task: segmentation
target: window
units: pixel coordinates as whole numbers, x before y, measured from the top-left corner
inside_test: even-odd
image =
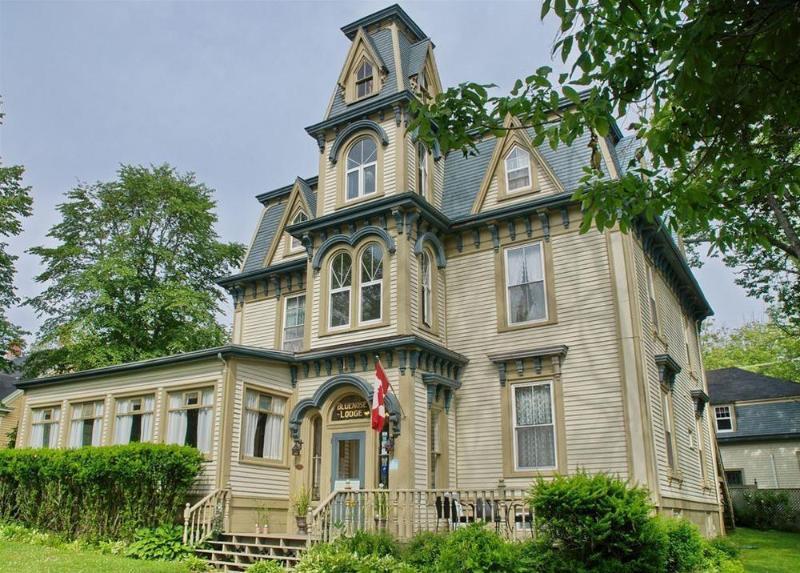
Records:
[[[356,73],[356,97],[361,98],[371,94],[373,90],[373,68],[371,64],[365,60],[363,60]]]
[[[152,441],[153,427],[153,416],[155,397],[151,395],[147,396],[121,399],[116,400],[116,415],[114,428],[114,443],[123,445],[128,443],[147,442]]]
[[[744,485],[743,474],[743,470],[725,470],[725,478],[728,486],[740,486]]]
[[[541,242],[536,244],[507,249],[505,253],[507,300],[508,324],[520,324],[544,320],[547,316],[542,248]]]
[[[433,281],[431,258],[428,250],[423,250],[420,265],[421,302],[422,322],[427,326],[431,327],[433,323],[432,314],[433,316],[432,299],[432,279]]]
[[[418,143],[417,148],[417,190],[420,195],[427,198],[428,196],[428,152],[426,147],[422,143]]]
[[[715,415],[717,432],[729,432],[733,431],[733,423],[732,406],[715,406],[714,411]]]
[[[514,146],[510,153],[506,157],[505,162],[506,180],[507,188],[509,192],[517,191],[527,189],[531,187],[530,154],[518,146]]]
[[[689,324],[690,324],[685,315],[682,315],[683,331],[684,335],[685,351],[685,355],[686,363],[689,367],[691,369],[692,364],[691,360],[690,345],[689,343],[690,339],[690,331]]]
[[[666,451],[668,467],[673,470],[676,468],[674,432],[673,414],[672,407],[672,396],[671,391],[662,390],[662,415],[664,430]]]
[[[247,389],[245,395],[245,409],[243,451],[243,456],[279,461],[283,460],[284,436],[284,421],[286,406],[285,398]]]
[[[57,447],[60,427],[60,407],[51,407],[32,410],[32,424],[31,435],[29,443],[30,447],[39,448],[53,448]]]
[[[430,414],[429,432],[430,444],[430,449],[429,488],[434,489],[442,486],[440,475],[441,472],[439,468],[442,454],[441,449],[440,411],[431,409]]]
[[[311,492],[312,500],[320,500],[321,471],[322,451],[322,419],[320,415],[316,415],[313,419],[312,426],[312,448],[311,452],[312,458],[312,483]]]
[[[514,431],[514,451],[515,469],[522,470],[554,468],[556,464],[556,450],[552,382],[519,384],[512,387],[512,400]]]
[[[361,273],[360,278],[360,323],[374,322],[381,320],[382,314],[383,250],[377,243],[370,243],[361,255],[360,262]]]
[[[302,242],[298,239],[291,235],[290,250],[295,251],[302,249]],[[307,216],[303,211],[299,211],[292,221],[292,225],[303,222],[308,220]]]
[[[350,149],[347,156],[346,187],[346,199],[350,200],[376,193],[377,147],[374,140],[368,136],[358,140]]]
[[[104,408],[104,401],[95,401],[81,404],[73,405],[71,409],[71,420],[68,447],[75,448],[86,446],[97,446],[101,445]]]
[[[703,416],[701,415],[696,416],[696,446],[699,459],[701,478],[704,484],[707,482],[707,471],[705,453]]]
[[[283,336],[282,344],[283,350],[295,352],[302,350],[303,344],[304,329],[305,309],[305,295],[300,295],[296,296],[288,297],[285,300]]]
[[[417,80],[417,84],[419,89],[423,94],[427,94],[428,85],[427,74],[423,69],[418,75]]]
[[[341,328],[350,324],[350,306],[352,279],[352,261],[350,255],[344,251],[334,256],[331,262],[330,273],[330,289],[329,328]]]
[[[171,393],[169,397],[169,406],[166,443],[192,446],[207,454],[211,453],[211,445],[213,434],[213,388],[206,389]]]
[[[655,289],[654,276],[652,267],[648,265],[647,270],[647,285],[649,301],[651,324],[656,332],[659,328],[657,302],[656,300]]]

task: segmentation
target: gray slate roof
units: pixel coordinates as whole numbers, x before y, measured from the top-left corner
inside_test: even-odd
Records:
[[[776,437],[795,437],[800,438],[800,397],[797,401],[757,404],[735,405],[735,419],[736,431],[732,432],[718,433],[718,440],[723,441],[733,441],[745,439]]]
[[[711,404],[729,404],[737,401],[797,397],[800,401],[800,383],[763,375],[738,368],[724,368],[706,372]]]
[[[311,213],[307,213],[308,219],[314,218],[316,213],[316,194],[315,190],[310,187],[304,180],[300,179],[300,187],[304,197],[309,206]]]
[[[616,152],[619,163],[620,171],[622,174],[627,170],[631,160],[633,160],[636,152],[642,144],[636,137],[631,135],[632,136],[627,136],[619,140],[616,145]]]
[[[258,270],[263,267],[265,259],[274,240],[276,240],[277,229],[287,205],[283,202],[270,205],[262,215],[259,225],[249,252],[242,268],[242,273]]]
[[[9,373],[4,372],[0,372],[0,402],[7,396],[16,391],[15,383],[21,379],[21,368],[24,361],[23,357],[13,359],[15,370]]]

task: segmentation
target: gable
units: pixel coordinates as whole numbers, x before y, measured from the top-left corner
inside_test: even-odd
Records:
[[[289,246],[292,238],[285,229],[293,223],[297,215],[302,212],[310,219],[315,215],[307,201],[304,190],[308,185],[298,177],[289,195],[281,218],[276,228],[276,232],[264,261],[264,266],[269,266],[284,260],[306,255],[303,250],[292,252]]]

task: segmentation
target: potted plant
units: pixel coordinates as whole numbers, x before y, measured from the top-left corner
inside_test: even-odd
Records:
[[[380,491],[375,494],[374,501],[374,518],[376,525],[379,530],[385,530],[388,518],[388,494],[384,491]]]
[[[299,533],[303,534],[307,534],[308,529],[307,516],[311,504],[310,493],[306,487],[302,486],[292,498],[292,502],[295,514],[296,523]]]
[[[269,511],[268,507],[265,503],[261,503],[256,509],[257,518],[256,519],[256,535],[266,534],[265,535],[269,533]]]

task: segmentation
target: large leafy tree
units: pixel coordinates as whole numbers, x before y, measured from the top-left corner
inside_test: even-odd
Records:
[[[702,337],[704,352],[704,365],[707,370],[729,367],[736,367],[761,373],[767,375],[800,382],[800,339],[773,322],[752,322],[735,329],[711,327],[704,330]]]
[[[18,235],[22,232],[22,220],[32,213],[32,198],[30,192],[30,187],[24,186],[22,182],[24,171],[23,166],[4,166],[0,162],[0,239]],[[21,344],[24,332],[9,320],[6,313],[9,308],[19,302],[14,286],[15,262],[18,257],[8,252],[8,243],[0,240],[0,371],[10,371],[13,363],[5,358],[12,346]],[[0,112],[0,124],[5,114]]]
[[[168,165],[149,167],[122,165],[115,181],[77,185],[58,208],[63,219],[48,232],[57,245],[33,247],[30,252],[41,257],[45,269],[36,280],[47,285],[41,294],[26,301],[46,317],[36,343],[26,363],[26,374],[61,373],[213,346],[224,342],[228,334],[215,318],[224,295],[215,287],[211,278],[229,272],[239,261],[244,253],[243,245],[220,242],[214,228],[215,221],[213,191],[195,180],[194,174],[181,174]]]
[[[476,140],[490,133],[502,135],[504,118],[511,113],[535,133],[535,143],[570,144],[589,129],[594,134],[589,151],[592,166],[575,195],[585,209],[584,230],[594,223],[601,229],[617,224],[625,231],[640,217],[666,216],[666,224],[686,237],[709,246],[711,253],[724,256],[727,263],[745,267],[738,281],[753,294],[780,304],[784,315],[800,327],[800,83],[800,3],[789,0],[543,0],[542,18],[553,12],[560,22],[560,33],[554,44],[554,53],[571,67],[556,78],[547,66],[516,82],[510,96],[490,97],[487,84],[465,83],[415,107],[416,116],[412,126],[428,144],[437,139],[443,151],[456,150],[472,152]],[[619,182],[604,180],[600,171],[601,139],[609,134],[609,117],[627,124],[639,140],[640,150]]]

